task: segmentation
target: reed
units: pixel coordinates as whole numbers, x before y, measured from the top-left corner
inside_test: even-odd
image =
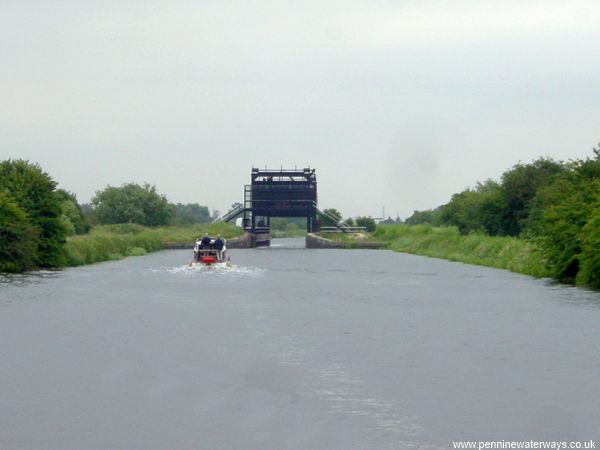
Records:
[[[384,242],[387,248],[395,251],[439,258],[455,261],[504,269],[537,277],[546,277],[550,276],[540,251],[535,245],[522,239],[511,237],[496,237],[488,236],[482,233],[473,233],[466,235],[461,235],[455,227],[433,227],[427,224],[413,226],[402,224],[378,225],[375,231],[365,240]],[[337,235],[327,236],[336,240]]]

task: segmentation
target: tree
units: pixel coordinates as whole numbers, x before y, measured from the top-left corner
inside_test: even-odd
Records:
[[[588,159],[580,164],[579,173],[583,176],[594,180],[591,189],[593,193],[590,199],[590,215],[582,230],[582,236],[581,269],[577,276],[577,281],[585,285],[596,289],[600,289],[600,144],[593,151],[596,157],[595,159]]]
[[[405,223],[409,225],[414,225],[427,223],[435,226],[437,225],[441,225],[440,220],[440,215],[442,207],[438,207],[438,208],[430,210],[417,211],[415,210],[412,215],[405,220]],[[396,221],[396,223],[400,223],[399,218]]]
[[[166,225],[173,215],[173,206],[169,204],[166,197],[158,194],[155,187],[146,183],[142,186],[135,183],[129,183],[116,188],[109,186],[102,191],[97,192],[92,201],[95,211],[96,220],[101,224],[135,223],[146,226],[153,226]]]
[[[0,191],[10,198],[27,215],[27,220],[38,236],[37,249],[33,257],[33,263],[35,267],[52,268],[61,267],[66,263],[66,256],[64,248],[66,231],[61,217],[62,213],[60,200],[55,191],[56,182],[36,164],[23,160],[8,160],[0,163]],[[12,209],[13,220],[18,220],[19,213]],[[28,231],[27,235],[32,235]]]
[[[533,201],[529,219],[530,225],[530,237],[543,251],[547,264],[555,278],[565,282],[573,282],[595,288],[600,288],[600,205],[600,155],[596,152],[596,159],[590,159],[574,161],[567,166],[568,171],[557,177],[553,183],[539,189]]]
[[[503,174],[501,184],[505,205],[505,212],[501,230],[501,234],[516,236],[520,234],[528,225],[529,214],[531,206],[531,202],[535,196],[538,189],[551,184],[558,175],[566,172],[567,168],[561,163],[548,158],[540,158],[527,165],[518,164]]]
[[[39,244],[38,233],[35,227],[31,224],[25,211],[17,205],[18,204],[5,193],[0,191],[0,272],[21,272],[33,269],[35,266],[35,258]]]
[[[596,289],[600,289],[600,182],[596,181],[596,189],[593,202],[591,206],[591,214],[582,230],[581,237],[581,252],[580,256],[581,262],[581,267],[577,277],[577,282]]]
[[[68,235],[83,234],[89,231],[91,227],[86,221],[83,214],[81,206],[78,203],[75,195],[62,189],[55,191],[61,203],[61,210],[62,212],[61,219],[66,229]]]
[[[534,241],[543,249],[547,264],[551,270],[554,277],[565,282],[574,282],[580,267],[581,244],[580,235],[590,215],[589,206],[585,200],[590,194],[584,185],[566,177],[543,190],[539,195],[544,198],[544,207],[533,215],[531,229]]]
[[[367,232],[371,232],[375,231],[376,227],[376,223],[374,219],[370,217],[358,217],[355,222],[357,226],[361,227],[365,227]]]
[[[208,207],[199,205],[198,203],[191,203],[185,204],[177,203],[174,207],[174,214],[171,221],[176,224],[187,224],[208,223],[211,219]]]
[[[438,219],[440,224],[447,225],[456,226],[461,234],[466,234],[475,231],[481,231],[491,235],[495,235],[502,234],[502,220],[505,209],[501,188],[497,183],[491,180],[488,180],[483,183],[478,183],[475,189],[467,189],[458,194],[454,194],[450,202],[442,207],[439,211]]]
[[[407,223],[427,223],[456,226],[463,235],[473,231],[481,231],[491,235],[518,235],[529,227],[529,218],[535,196],[538,190],[550,184],[567,170],[564,164],[545,158],[541,158],[529,164],[518,164],[503,174],[501,183],[490,180],[478,184],[474,189],[468,189],[453,195],[451,201],[436,210],[417,213],[407,219]]]

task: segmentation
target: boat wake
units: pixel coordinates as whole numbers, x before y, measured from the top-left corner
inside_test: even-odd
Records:
[[[224,266],[200,266],[190,267],[188,264],[183,266],[165,267],[158,269],[151,269],[155,272],[167,273],[175,275],[190,277],[199,276],[237,276],[260,277],[264,274],[265,270],[260,268],[234,265]]]

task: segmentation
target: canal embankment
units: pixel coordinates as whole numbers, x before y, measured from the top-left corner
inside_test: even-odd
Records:
[[[150,228],[135,224],[128,224],[97,226],[92,229],[88,234],[75,236],[68,239],[66,243],[67,261],[67,266],[77,266],[105,261],[118,260],[128,256],[138,256],[164,249],[192,249],[196,239],[206,233],[215,236],[219,234],[228,240],[228,244],[232,249],[237,239],[243,244],[242,229],[226,223],[217,223],[215,224],[208,224],[173,226]]]
[[[401,224],[393,225],[378,225],[373,233],[364,234],[358,238],[339,233],[325,233],[310,241],[317,248],[374,248],[383,248],[400,252],[432,257],[508,270],[540,278],[550,276],[541,252],[533,243],[520,238],[508,237],[488,236],[482,233],[472,233],[462,236],[455,227],[433,227],[429,225],[419,225],[413,226]]]

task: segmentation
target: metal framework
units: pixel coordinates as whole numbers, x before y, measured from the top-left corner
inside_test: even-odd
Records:
[[[317,191],[317,183],[315,170],[309,168],[289,170],[285,169],[275,170],[252,168],[251,179],[251,184],[245,187],[245,206],[246,211],[244,226],[253,230],[270,227],[270,217],[307,217],[307,232],[316,231],[317,225],[316,217]]]
[[[337,229],[344,232],[351,231],[346,224],[339,222],[339,219],[319,210],[317,206],[317,182],[315,168],[269,170],[265,166],[264,170],[252,167],[251,184],[244,186],[244,204],[238,203],[233,205],[231,210],[217,220],[229,221],[242,215],[244,229],[254,233],[269,232],[271,217],[307,217],[307,232],[311,233],[319,230],[318,216],[323,218]]]

